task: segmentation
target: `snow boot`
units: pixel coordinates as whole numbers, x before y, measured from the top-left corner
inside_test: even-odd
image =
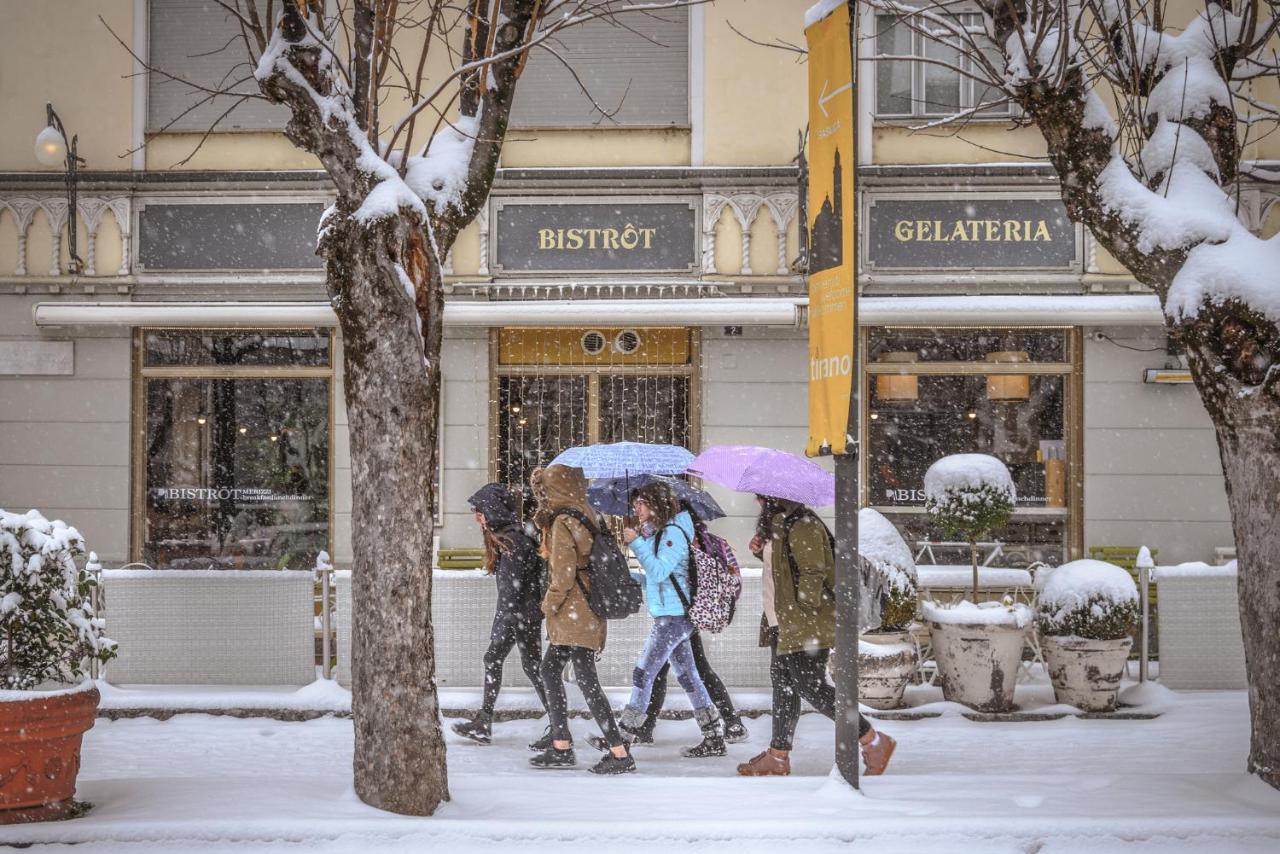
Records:
[[[624,757],[618,758],[608,751],[597,763],[589,768],[590,773],[602,775],[618,775],[635,771],[637,766],[629,751]]]
[[[786,776],[790,774],[789,751],[776,750],[769,747],[765,752],[759,754],[747,762],[737,766],[737,774],[744,776]]]
[[[491,718],[484,715],[479,715],[474,720],[457,722],[452,725],[452,729],[456,734],[482,745],[491,745]]]
[[[694,715],[700,727],[704,739],[697,745],[682,749],[680,754],[687,758],[704,758],[722,756],[726,755],[726,749],[725,742],[721,734],[721,721],[717,712],[714,707],[693,710]]]
[[[748,732],[740,717],[734,718],[725,718],[725,724],[724,741],[728,744],[734,744],[745,742],[748,738]]]
[[[552,746],[541,753],[529,759],[529,764],[535,768],[544,770],[570,768],[576,766],[576,756],[572,747],[561,750]]]
[[[896,747],[896,741],[886,734],[873,731],[871,740],[864,743],[860,740],[861,751],[865,766],[863,776],[877,776],[883,774]]]
[[[620,730],[623,735],[624,741],[628,746],[641,745],[653,745],[654,739],[652,731],[646,731],[642,730],[634,733],[626,730]],[[602,752],[608,752],[610,748],[604,736],[594,734],[587,736],[586,740],[590,746]]]
[[[529,749],[536,752],[541,752],[553,747],[553,738],[551,732],[551,727],[548,725],[545,729],[543,735],[536,740],[528,744]]]

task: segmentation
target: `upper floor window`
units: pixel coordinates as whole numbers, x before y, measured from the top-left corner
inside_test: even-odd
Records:
[[[914,57],[909,60],[880,60],[876,62],[876,115],[882,118],[908,118],[943,117],[974,109],[978,117],[1002,117],[1010,115],[1010,106],[998,89],[984,85],[970,75],[981,76],[974,61],[961,50],[925,36],[920,30],[924,24],[915,20],[907,21],[891,14],[876,17],[876,56]],[[960,14],[955,16],[968,32],[976,34],[979,45],[986,41],[980,14]],[[988,44],[982,51],[997,68],[1002,66],[998,49]]]
[[[152,71],[148,76],[147,131],[204,132],[216,123],[218,130],[282,130],[288,119],[288,109],[255,97],[237,103],[241,95],[260,95],[238,21],[224,6],[209,0],[149,0],[149,65],[177,79]],[[261,0],[251,0],[258,3],[260,15],[266,16],[266,4]],[[212,96],[210,90],[229,93]]]
[[[534,50],[518,84],[511,114],[511,126],[530,128],[684,127],[689,125],[688,82],[689,22],[686,7],[622,14],[614,21],[602,18],[565,29],[546,44],[549,49]]]

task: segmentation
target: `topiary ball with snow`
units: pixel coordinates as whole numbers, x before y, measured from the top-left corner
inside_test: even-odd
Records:
[[[910,549],[894,525],[875,509],[864,508],[859,511],[859,553],[862,560],[875,574],[873,581],[877,582],[871,592],[879,601],[881,631],[897,631],[905,629],[914,619],[917,605],[916,568]]]
[[[1036,578],[1038,615],[1037,622],[1041,633],[1050,636],[1071,636],[1094,640],[1119,640],[1131,634],[1139,615],[1139,596],[1133,579],[1125,569],[1102,561],[1083,559],[1061,565],[1055,569],[1038,573]]]
[[[1005,524],[1015,507],[1016,491],[1010,474],[1005,464],[993,456],[981,454],[958,454],[945,457],[935,462],[925,474],[924,483],[926,496],[925,508],[931,519],[950,536],[970,541],[979,539],[988,532]]]
[[[90,552],[86,566],[81,570],[75,560],[85,555],[84,540],[76,529],[59,520],[48,521],[35,509],[21,515],[0,510],[0,689],[30,690],[47,681],[70,682],[85,678],[89,660],[107,661],[115,656],[116,644],[103,635],[104,621],[96,616],[89,597],[96,582],[89,571],[96,563],[96,555]]]

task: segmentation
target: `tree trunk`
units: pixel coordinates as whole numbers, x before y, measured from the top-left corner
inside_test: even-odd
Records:
[[[353,501],[352,524],[353,572],[352,689],[355,732],[354,775],[356,795],[372,806],[402,814],[429,816],[448,795],[446,759],[435,682],[434,644],[430,616],[433,476],[435,472],[440,383],[439,356],[439,311],[433,311],[427,326],[427,351],[397,266],[408,269],[419,285],[418,304],[438,306],[440,297],[439,264],[422,265],[422,241],[413,236],[414,225],[395,218],[364,226],[344,217],[326,249],[328,284],[343,334],[343,366],[351,452]],[[418,264],[406,257],[417,250]]]

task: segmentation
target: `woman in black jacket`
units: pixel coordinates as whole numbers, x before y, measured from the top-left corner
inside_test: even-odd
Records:
[[[453,724],[453,732],[482,744],[490,744],[492,718],[503,675],[503,664],[513,647],[518,647],[522,666],[545,709],[547,702],[540,674],[541,644],[543,565],[537,544],[525,532],[518,518],[514,496],[508,488],[496,483],[488,483],[468,499],[484,537],[486,571],[496,577],[498,595],[488,648],[483,659],[485,671],[482,709],[473,720]]]

